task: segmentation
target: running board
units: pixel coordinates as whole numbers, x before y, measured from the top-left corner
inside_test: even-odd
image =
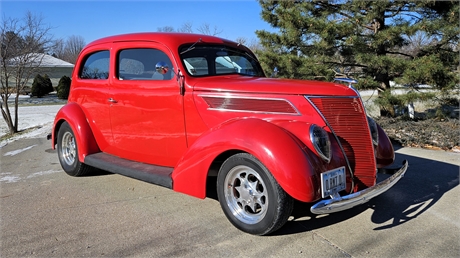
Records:
[[[153,165],[137,162],[132,161],[124,159],[108,154],[100,152],[100,153],[91,154],[85,157],[84,163],[90,166],[104,170],[110,172],[122,175],[136,179],[146,182],[151,183],[162,186],[167,188],[172,189],[172,180],[171,175],[174,168]]]

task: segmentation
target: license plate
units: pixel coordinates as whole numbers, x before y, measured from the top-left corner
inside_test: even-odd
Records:
[[[321,174],[321,183],[322,197],[324,198],[339,192],[343,190],[345,190],[346,186],[345,167],[342,167],[335,169],[322,173]]]

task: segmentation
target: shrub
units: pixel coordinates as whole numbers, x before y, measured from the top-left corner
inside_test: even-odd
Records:
[[[59,99],[68,99],[69,94],[70,90],[71,81],[70,77],[63,75],[59,81],[57,88],[57,95]]]
[[[44,82],[45,79],[39,74],[37,74],[34,79],[32,84],[31,93],[32,96],[41,97],[45,95]]]
[[[46,73],[43,77],[39,74],[37,74],[34,79],[32,84],[31,93],[32,96],[41,97],[54,91],[54,89],[52,85],[52,83],[48,75]]]
[[[375,101],[375,103],[379,106],[381,111],[381,115],[393,117],[397,117],[407,112],[405,110],[408,104],[417,101],[422,101],[426,102],[427,101],[435,98],[437,96],[433,93],[429,92],[420,92],[410,91],[406,93],[398,95],[397,94],[393,95],[389,91],[381,93]]]
[[[43,86],[45,90],[45,94],[48,94],[54,91],[54,88],[53,88],[51,80],[47,74],[46,73],[43,77],[44,81],[43,80],[44,85]]]

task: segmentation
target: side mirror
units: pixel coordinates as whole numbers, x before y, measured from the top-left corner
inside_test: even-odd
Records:
[[[155,67],[156,71],[157,72],[161,74],[166,74],[169,70],[169,66],[165,62],[161,61],[157,63]]]

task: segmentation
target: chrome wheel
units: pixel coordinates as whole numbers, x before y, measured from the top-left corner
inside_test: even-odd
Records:
[[[293,205],[293,200],[281,187],[277,182],[269,170],[255,157],[248,153],[237,153],[226,159],[220,168],[217,178],[217,193],[220,204],[225,215],[234,226],[245,232],[256,235],[266,235],[278,229],[286,223],[292,211]]]
[[[78,156],[78,144],[72,129],[67,122],[63,122],[58,132],[57,139],[57,150],[60,163],[63,169],[68,175],[73,176],[81,176],[88,175],[91,171],[91,167],[86,165],[79,161]]]
[[[67,165],[71,166],[75,163],[76,157],[76,148],[75,139],[72,133],[68,132],[65,132],[62,138],[61,149],[61,154],[64,160]]]
[[[244,165],[239,165],[230,170],[224,180],[225,186],[224,194],[226,202],[230,210],[237,219],[246,224],[255,224],[259,222],[264,218],[267,211],[269,201],[265,184],[260,175],[256,171],[249,167]]]

